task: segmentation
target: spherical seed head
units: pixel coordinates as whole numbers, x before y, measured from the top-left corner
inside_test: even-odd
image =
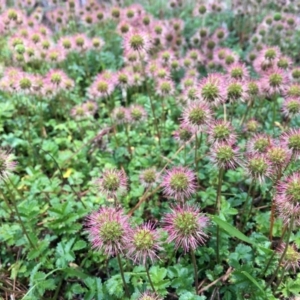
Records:
[[[251,119],[247,121],[244,127],[244,131],[250,133],[256,133],[258,130],[260,125],[255,119]]]
[[[252,179],[257,181],[260,183],[264,182],[266,177],[271,177],[272,174],[270,166],[270,163],[264,154],[256,154],[248,156],[246,163],[246,167],[247,173]]]
[[[273,68],[264,74],[261,80],[261,84],[262,88],[268,95],[272,95],[276,94],[280,95],[284,93],[286,89],[287,79],[287,77],[285,73],[282,69],[277,68]]]
[[[298,251],[297,247],[294,243],[287,245],[287,250],[282,263],[287,269],[292,269],[295,273],[300,266],[300,254]],[[281,243],[281,245],[277,248],[278,256],[281,257],[284,252],[286,247],[286,243]]]
[[[126,175],[123,171],[115,170],[117,169],[114,169],[110,170],[105,170],[102,175],[101,179],[96,180],[96,184],[100,192],[103,192],[107,197],[112,198],[116,198],[118,194],[125,194],[125,193],[127,189],[127,179]]]
[[[130,45],[132,49],[133,47],[133,50],[140,50],[142,49],[144,45],[144,41],[142,36],[137,34],[133,35],[132,35],[130,39]]]
[[[280,218],[285,222],[283,223],[288,223],[292,216],[296,225],[300,225],[300,173],[293,173],[293,174],[279,181],[277,187],[277,191],[276,195],[275,200]]]
[[[158,174],[155,168],[150,168],[141,172],[140,177],[140,181],[143,187],[144,186],[146,188],[152,187],[157,183],[158,179]]]
[[[239,157],[238,148],[226,142],[219,142],[221,143],[216,143],[213,147],[211,157],[212,162],[219,168],[226,169],[233,169],[237,167],[237,166],[241,164]]]
[[[295,97],[291,97],[284,100],[286,101],[283,102],[282,111],[284,116],[290,118],[294,117],[300,114],[300,99]]]
[[[203,129],[204,127],[210,123],[211,117],[211,112],[207,104],[199,101],[195,102],[193,102],[189,104],[187,108],[183,110],[183,124],[187,126],[190,126],[194,132],[196,132]]]
[[[142,106],[138,105],[131,105],[129,108],[129,120],[133,123],[138,123],[142,122],[146,119],[147,115],[146,111],[145,110]]]
[[[271,74],[269,77],[269,82],[271,86],[279,86],[282,82],[283,78],[282,78],[281,74],[273,73],[275,74]]]
[[[217,40],[222,40],[227,36],[227,32],[226,32],[225,28],[219,28],[215,31],[214,36],[214,38],[215,36]]]
[[[257,58],[257,54],[253,52],[249,53],[248,59],[249,57],[250,62],[252,62]]]
[[[298,84],[292,84],[288,87],[287,91],[287,95],[291,97],[299,97],[300,99],[300,85]]]
[[[116,19],[118,19],[120,17],[121,13],[120,9],[117,7],[113,7],[111,10],[111,16]]]
[[[181,96],[181,98],[183,101],[183,103],[191,102],[200,100],[199,99],[199,95],[198,90],[196,86],[191,86],[186,88]]]
[[[170,80],[166,79],[162,79],[157,81],[157,87],[156,91],[158,95],[163,96],[172,95],[174,92],[174,83]]]
[[[98,107],[97,103],[93,101],[88,101],[83,104],[83,108],[85,112],[85,114],[89,116],[93,116],[97,111]]]
[[[252,99],[253,97],[257,97],[260,93],[260,86],[258,82],[253,80],[248,82],[247,83],[247,89],[246,91],[248,95],[248,98]]]
[[[122,253],[127,249],[131,232],[128,218],[120,208],[113,208],[107,207],[105,208],[100,208],[98,211],[94,212],[87,217],[86,224],[89,235],[90,240],[93,248],[99,251],[104,251],[105,254],[112,256]]]
[[[198,11],[200,15],[204,15],[207,11],[207,9],[205,5],[201,4],[200,6],[199,4]]]
[[[225,48],[219,48],[221,49],[216,49],[216,54],[218,59],[221,61],[225,59],[226,53],[227,52]]]
[[[149,35],[144,32],[141,32],[138,31],[134,32],[129,32],[125,37],[124,42],[124,46],[125,50],[130,50],[138,52],[148,52],[149,48],[150,50],[151,44],[148,36]]]
[[[122,107],[115,107],[112,113],[112,117],[113,121],[117,124],[124,124],[129,122],[128,114],[128,110],[126,108]]]
[[[229,83],[227,87],[227,98],[231,101],[235,101],[239,99],[240,99],[244,100],[246,97],[246,93],[244,85],[244,83],[238,81],[234,81],[230,83]]]
[[[180,124],[179,128],[174,133],[174,137],[177,141],[185,143],[191,139],[193,135],[193,131],[191,127],[183,124]]]
[[[300,68],[294,68],[291,73],[293,79],[294,79],[298,80],[300,77]]]
[[[297,156],[299,156],[300,154],[300,129],[290,129],[290,130],[282,134],[281,139],[282,145],[286,147],[290,150]]]
[[[216,106],[222,103],[226,100],[226,91],[225,91],[223,78],[218,74],[210,74],[200,82],[199,87],[199,93],[203,100],[209,103],[214,106]]]
[[[273,167],[277,169],[284,169],[290,159],[291,155],[291,151],[286,148],[287,147],[274,145],[267,150],[267,157]]]
[[[233,64],[236,60],[234,56],[230,54],[229,54],[225,56],[225,60],[224,60],[226,65],[228,66]]]
[[[269,60],[273,60],[278,57],[278,49],[273,48],[269,48],[265,50],[263,54],[264,54],[264,58]]]
[[[204,38],[207,37],[208,33],[208,30],[205,28],[201,28],[199,31],[199,35],[202,40]]]
[[[205,45],[208,50],[213,50],[216,46],[217,45],[214,39],[209,39],[211,40],[207,40],[205,44],[207,45]]]
[[[282,69],[286,70],[291,66],[292,62],[292,61],[289,57],[283,56],[282,57],[281,56],[277,62],[277,66]]]
[[[248,79],[249,75],[249,72],[244,64],[238,63],[233,63],[235,64],[231,64],[227,69],[228,75],[229,73],[229,78],[236,80],[243,80]]]
[[[76,119],[78,120],[83,119],[86,115],[85,109],[84,109],[83,105],[77,105],[71,109],[70,115]]]
[[[274,21],[280,21],[282,17],[280,13],[275,13],[273,17]]]
[[[6,180],[15,169],[17,164],[15,161],[12,161],[13,158],[11,154],[0,149],[0,180]]]
[[[168,79],[170,74],[168,69],[167,69],[163,67],[161,67],[157,68],[154,72],[155,76],[159,78],[160,79]]]
[[[215,143],[226,142],[229,144],[234,144],[236,141],[236,135],[230,123],[222,120],[217,120],[209,126],[208,131],[208,141],[211,143]]]
[[[194,172],[187,168],[183,167],[174,167],[165,174],[162,182],[163,192],[166,197],[174,198],[176,200],[183,201],[191,197],[196,191],[196,176]]]
[[[182,84],[183,88],[186,88],[194,86],[194,83],[195,79],[191,77],[184,77],[182,80],[181,86]]]
[[[154,293],[147,291],[142,294],[141,295],[138,299],[139,300],[163,300],[163,299],[159,297]]]
[[[29,78],[23,77],[25,78],[21,78],[19,82],[20,91],[21,90],[29,90],[32,86],[32,82]]]
[[[247,145],[247,152],[250,153],[259,153],[261,154],[266,153],[273,144],[273,143],[270,137],[264,134],[257,134],[250,139]]]
[[[141,264],[145,265],[149,259],[153,263],[157,257],[157,252],[161,249],[159,240],[159,236],[158,232],[154,229],[154,225],[150,223],[147,223],[133,230],[132,234],[130,237],[128,252],[128,256],[137,264]]]
[[[107,93],[108,91],[108,83],[105,81],[99,81],[97,84],[97,90],[101,93]]]
[[[180,248],[182,247],[185,253],[191,250],[195,250],[199,245],[203,245],[208,237],[205,232],[208,225],[208,218],[204,214],[200,213],[199,208],[195,206],[185,205],[178,205],[171,208],[171,212],[165,215],[163,219],[163,229],[168,233],[168,237],[167,242],[175,242],[176,249]]]

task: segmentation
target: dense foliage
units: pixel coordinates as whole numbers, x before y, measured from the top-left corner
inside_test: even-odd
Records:
[[[300,57],[299,4],[296,0],[278,1],[190,1],[186,0],[121,2],[88,0],[83,3],[78,0],[56,1],[20,0],[10,3],[0,0],[0,129],[1,139],[0,164],[0,299],[38,300],[43,299],[169,299],[192,300],[219,299],[295,299],[300,293],[300,231],[300,176],[299,165],[300,143]]]

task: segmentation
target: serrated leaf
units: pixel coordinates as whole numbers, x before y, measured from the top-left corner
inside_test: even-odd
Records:
[[[183,294],[179,297],[179,300],[204,300],[207,298],[204,296],[199,296],[194,294],[190,292],[187,292]]]
[[[64,268],[64,272],[68,275],[66,276],[73,277],[83,279],[85,279],[89,277],[89,275],[85,273],[79,268],[72,268],[66,267],[68,268]]]
[[[87,244],[84,240],[78,240],[74,245],[72,249],[74,251],[80,250],[86,248]]]

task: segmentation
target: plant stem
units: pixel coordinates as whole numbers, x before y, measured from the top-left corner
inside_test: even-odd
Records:
[[[284,277],[287,265],[287,262],[282,269],[279,281],[278,282],[275,287],[274,292],[276,292],[276,291],[280,285]]]
[[[127,147],[130,157],[131,160],[132,158],[132,152],[131,148],[130,139],[129,135],[128,126],[125,126],[125,132],[127,139]]]
[[[120,256],[121,255],[117,254],[117,258],[120,270],[121,276],[123,283],[123,284],[125,291],[126,296],[129,298],[129,294],[127,285],[125,280],[124,273],[121,261]]]
[[[221,190],[223,178],[223,174],[224,172],[223,168],[220,168],[219,172],[218,181],[217,194],[215,207],[218,215],[220,214],[221,206],[221,200],[220,202],[221,194]],[[220,261],[220,229],[219,225],[217,225],[216,240],[216,247],[217,263],[221,262]]]
[[[154,103],[153,105],[152,98],[148,90],[148,85],[146,81],[147,96],[148,95],[150,102],[152,113],[154,121],[154,125],[156,129],[159,145],[160,147],[161,145],[161,135],[158,127],[157,120],[155,112]]]
[[[198,136],[196,132],[195,135],[195,150],[194,154],[195,166],[196,172],[198,172],[198,161],[197,157],[198,143]]]
[[[61,175],[61,180],[64,181],[64,177],[61,169],[58,163],[51,153],[38,146],[36,147],[38,147],[45,153],[50,156],[57,167],[59,171],[60,177]],[[81,198],[75,190],[73,186],[70,184],[68,184],[73,192],[74,194],[77,198],[82,204],[85,209],[87,208],[87,207]]]
[[[245,211],[247,206],[248,206],[248,202],[250,198],[251,193],[254,186],[254,181],[252,180],[248,189],[247,196],[244,204],[241,211],[241,215],[243,215]],[[252,204],[247,215],[242,227],[243,228],[246,224],[250,216],[252,209],[253,202],[252,200]]]
[[[288,249],[289,243],[289,242],[291,235],[294,223],[294,216],[292,216],[289,226],[288,234],[284,250],[281,256],[277,267],[276,270],[273,275],[269,281],[267,285],[267,287],[271,285],[271,284],[278,274],[280,267]]]
[[[262,276],[264,276],[270,265],[272,261],[276,254],[276,253],[274,250],[269,260],[268,261],[268,262],[265,268],[262,273]]]
[[[17,216],[18,221],[20,225],[24,235],[25,235],[30,245],[33,249],[37,249],[36,247],[30,238],[28,233],[22,220],[19,212],[18,207],[16,203],[15,198],[10,191],[10,188],[7,182],[4,179],[4,182],[9,192],[11,201],[14,208],[15,212]],[[2,195],[4,199],[5,197],[5,201],[7,204],[9,203],[3,193]]]
[[[221,197],[221,190],[223,178],[223,174],[224,172],[223,168],[220,168],[218,178],[218,183],[217,192],[215,208],[216,208],[218,214],[220,213],[221,205],[220,199]]]
[[[198,280],[198,271],[196,261],[194,250],[191,250],[190,252],[191,256],[194,269],[195,285],[196,296],[197,294],[198,296],[198,285],[199,287]]]
[[[277,102],[276,97],[274,97],[273,102],[273,115],[272,120],[273,130],[273,134],[275,137],[275,126],[276,112]]]
[[[275,202],[273,198],[271,202],[271,206],[270,223],[269,240],[272,241],[273,235],[273,230],[275,218]],[[276,179],[274,183],[274,189],[276,189],[277,184],[280,179],[282,175],[282,171],[280,167],[280,171],[279,169]]]
[[[154,126],[155,126],[158,138],[159,146],[161,146],[160,136],[160,132],[158,126],[157,119],[155,113],[155,108],[150,94],[148,85],[147,80],[145,80],[146,92],[149,98],[152,112],[153,117],[154,121]],[[142,73],[145,79],[147,78],[146,73],[145,67],[145,63],[142,58],[139,52],[139,57],[141,62],[142,68]]]
[[[161,101],[162,105],[162,109],[161,122],[162,122],[161,127],[161,132],[162,136],[164,135],[166,126],[165,125],[166,120],[165,111],[166,110],[165,103],[165,97],[162,97]]]
[[[146,261],[145,266],[145,267],[148,279],[151,287],[154,293],[156,293],[156,291],[154,287],[153,283],[151,279],[151,277],[149,273],[149,269]]]
[[[239,125],[241,128],[242,126],[243,125],[245,120],[246,120],[247,115],[250,111],[251,110],[253,105],[253,101],[251,101],[249,106],[247,106],[245,113],[244,113]]]

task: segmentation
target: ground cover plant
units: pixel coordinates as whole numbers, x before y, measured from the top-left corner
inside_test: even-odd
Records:
[[[299,15],[300,1],[156,1],[57,1],[16,0],[12,3],[0,0],[0,129],[1,133],[0,170],[0,299],[38,300],[43,299],[131,299],[150,300],[169,299],[192,300],[217,299],[296,299],[300,292],[299,264],[300,260],[300,176],[299,165],[300,143],[300,50]]]

